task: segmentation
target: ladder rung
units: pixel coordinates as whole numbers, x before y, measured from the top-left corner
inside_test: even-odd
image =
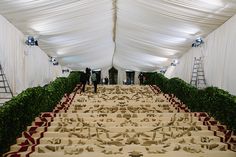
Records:
[[[0,88],[8,88],[8,86],[0,86]]]

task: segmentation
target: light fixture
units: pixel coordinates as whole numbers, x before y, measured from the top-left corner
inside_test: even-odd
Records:
[[[27,40],[25,42],[26,45],[31,46],[38,46],[38,41],[32,36],[28,36]]]
[[[101,71],[101,69],[95,69],[91,71],[97,72]]]
[[[177,59],[173,59],[171,63],[171,66],[177,66],[175,65],[179,64],[179,60]]]
[[[54,57],[49,56],[49,62],[53,62],[51,63],[56,66],[56,65],[60,65],[59,64],[56,58]]]
[[[162,67],[161,69],[160,67],[160,73],[162,74],[166,74],[164,73],[168,70],[166,68]]]
[[[192,47],[196,47],[201,46],[204,42],[202,38],[200,37],[199,37],[192,43]]]
[[[62,73],[69,73],[71,71],[68,69],[62,69]]]

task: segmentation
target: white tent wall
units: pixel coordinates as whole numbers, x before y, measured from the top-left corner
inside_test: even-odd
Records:
[[[175,67],[177,66],[169,66],[167,70],[164,75],[165,77],[170,78],[172,77],[174,70],[175,72]]]
[[[178,64],[177,65],[175,69],[172,74],[168,73],[164,75],[169,78],[175,77],[178,77],[184,80],[189,83],[191,79],[191,74],[193,66],[194,58],[194,57],[198,57],[201,56],[201,48],[199,47],[195,48],[193,48],[189,50],[186,54],[182,56],[179,60],[180,63]],[[168,67],[167,73],[170,69]]]
[[[39,47],[35,47],[27,48],[24,42],[25,38],[23,33],[21,32],[14,26],[2,16],[0,14],[0,62],[3,68],[9,83],[14,95],[19,93],[26,88],[35,86],[39,85],[43,85],[53,80],[57,76],[61,76],[61,70],[60,66],[54,67],[50,64],[47,56]]]
[[[205,75],[208,86],[215,86],[228,91],[232,94],[236,95],[236,81],[235,83],[236,77],[235,70],[236,64],[235,60],[236,56],[235,49],[236,51],[236,28],[235,30],[236,22],[236,15],[235,15],[225,23],[206,37],[205,42],[202,47],[194,48],[190,49],[187,53],[180,58],[180,64],[178,64],[172,76],[173,77],[179,77],[187,82],[190,82],[193,63],[194,57],[204,56],[204,67]]]
[[[60,65],[54,66],[49,60],[48,56],[38,47],[29,47],[27,46],[25,50],[25,55],[26,53],[25,60],[25,84],[26,88],[31,87],[38,86],[38,85],[42,86],[48,83],[53,80],[58,76],[62,76],[62,70]]]

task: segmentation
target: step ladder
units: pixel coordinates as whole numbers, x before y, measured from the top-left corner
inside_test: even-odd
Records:
[[[204,74],[203,64],[202,61],[202,57],[196,58],[195,56],[194,58],[194,63],[192,72],[192,76],[191,79],[190,84],[198,88],[205,88],[206,86],[206,82]]]
[[[0,63],[0,106],[2,106],[5,102],[10,100],[13,96],[13,94],[10,87],[6,77],[5,75],[2,67]]]

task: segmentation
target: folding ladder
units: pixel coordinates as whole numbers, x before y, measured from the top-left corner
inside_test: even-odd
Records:
[[[204,74],[203,64],[202,61],[202,57],[198,58],[194,57],[194,63],[192,72],[192,76],[191,79],[190,84],[198,88],[205,88],[206,86],[206,82]]]
[[[10,87],[2,68],[1,63],[0,65],[0,106],[2,106],[5,102],[10,100],[13,96],[13,94]]]

